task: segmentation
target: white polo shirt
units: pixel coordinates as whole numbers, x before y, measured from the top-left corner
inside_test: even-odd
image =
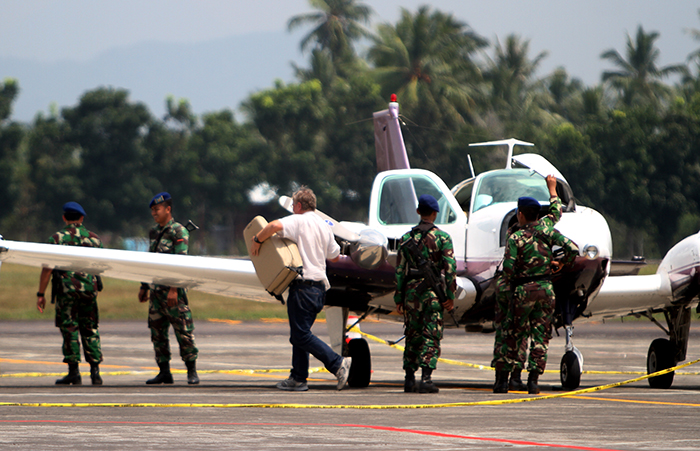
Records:
[[[326,260],[337,258],[340,252],[340,247],[336,242],[330,226],[311,210],[302,214],[295,214],[279,219],[283,227],[280,235],[293,241],[297,244],[303,264],[303,280],[309,280],[323,282],[327,290],[331,287],[326,274]]]

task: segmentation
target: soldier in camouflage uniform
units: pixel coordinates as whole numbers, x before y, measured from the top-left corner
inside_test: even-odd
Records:
[[[432,383],[431,376],[440,355],[440,343],[443,333],[443,310],[453,311],[456,283],[456,265],[451,237],[433,225],[439,211],[439,206],[435,198],[429,195],[421,195],[417,211],[421,218],[420,223],[404,236],[397,257],[396,278],[397,288],[394,298],[398,312],[404,315],[406,343],[403,359],[403,367],[405,371],[404,392],[436,393],[440,390]],[[444,271],[446,285],[444,302],[441,304],[435,289],[428,286],[418,270],[418,264],[407,249],[410,240],[414,241],[423,257],[435,267],[440,274]],[[415,373],[420,366],[422,373],[421,382],[416,384]]]
[[[173,379],[169,364],[171,356],[168,333],[170,324],[172,324],[180,349],[180,354],[187,367],[187,384],[198,384],[199,380],[196,370],[196,361],[198,354],[193,333],[194,328],[192,314],[188,304],[186,289],[161,285],[143,283],[138,296],[140,302],[147,302],[150,297],[148,323],[155,352],[156,360],[160,370],[156,377],[147,380],[146,384],[173,384]],[[187,254],[188,248],[189,233],[187,229],[172,218],[172,198],[166,191],[155,195],[149,204],[153,218],[158,223],[150,232],[150,252],[172,254]]]
[[[527,389],[521,378],[521,368],[514,368],[510,375],[510,381],[507,385],[500,383],[499,376],[502,370],[508,348],[505,342],[504,333],[509,327],[506,321],[511,292],[510,287],[501,271],[496,278],[496,299],[494,323],[495,329],[494,357],[491,364],[496,370],[496,381],[494,385],[494,392],[497,393],[506,388],[522,391]],[[550,231],[561,218],[562,214],[562,205],[556,191],[556,176],[550,175],[545,178],[550,195],[550,205],[547,215],[539,219],[534,227],[541,231]],[[518,228],[517,223],[508,229],[506,237],[510,235]],[[523,340],[521,352],[527,353],[527,343]]]
[[[37,294],[37,308],[42,314],[46,304],[45,292],[53,271],[54,283],[52,291],[56,304],[56,325],[60,330],[63,337],[63,361],[68,364],[69,373],[55,383],[61,385],[82,385],[79,369],[80,355],[80,343],[77,336],[80,335],[85,357],[91,368],[91,380],[93,385],[103,385],[99,370],[99,364],[103,359],[98,327],[97,280],[95,276],[81,272],[61,271],[54,271],[50,268],[43,268],[40,277],[39,290]],[[82,223],[86,215],[84,209],[77,202],[68,202],[63,206],[65,227],[50,237],[48,243],[53,244],[103,248],[99,237],[85,228]]]
[[[512,298],[506,321],[510,328],[505,337],[507,348],[505,363],[501,372],[501,383],[514,368],[523,368],[525,360],[523,341],[531,337],[530,352],[528,363],[528,394],[539,394],[538,377],[545,371],[548,342],[551,337],[551,325],[555,304],[555,297],[551,280],[552,252],[552,247],[556,245],[562,248],[564,255],[558,265],[564,266],[572,264],[578,254],[578,247],[570,240],[559,233],[556,229],[538,230],[536,221],[540,206],[538,201],[529,197],[523,197],[518,200],[518,220],[521,228],[509,237],[506,247],[503,268],[506,281],[511,286]]]

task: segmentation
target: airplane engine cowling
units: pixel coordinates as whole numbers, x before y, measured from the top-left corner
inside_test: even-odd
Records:
[[[360,239],[351,245],[350,252],[350,256],[353,262],[361,268],[369,270],[376,269],[385,262],[388,256],[388,239],[380,232],[373,229],[364,229],[359,233]]]
[[[700,290],[700,233],[688,237],[678,243],[668,251],[658,268],[657,274],[666,274],[670,282],[674,301],[691,298],[697,295]]]

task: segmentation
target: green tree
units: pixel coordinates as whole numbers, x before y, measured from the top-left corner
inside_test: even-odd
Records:
[[[15,79],[6,79],[0,86],[0,197],[3,207],[0,211],[0,223],[3,227],[3,231],[7,237],[8,228],[14,229],[10,223],[17,201],[21,195],[22,189],[20,180],[22,168],[20,158],[20,147],[26,132],[25,127],[18,123],[10,121],[12,106],[19,93],[19,85]]]
[[[476,87],[480,79],[480,71],[472,59],[475,52],[487,45],[487,41],[450,14],[430,10],[429,6],[423,6],[414,14],[404,8],[397,25],[383,24],[378,27],[378,35],[368,54],[368,58],[373,65],[377,82],[381,85],[383,98],[388,98],[391,93],[396,93],[405,114],[425,126],[449,126],[455,128],[466,121],[474,111]]]
[[[652,140],[661,119],[656,109],[649,107],[638,107],[626,111],[612,110],[596,120],[591,119],[586,126],[586,133],[589,137],[592,149],[599,157],[604,183],[603,195],[598,199],[593,199],[593,206],[610,218],[628,227],[628,234],[623,237],[613,237],[616,244],[616,255],[645,255],[645,251],[654,252],[648,245],[656,236],[657,231],[654,219],[650,213],[653,209],[653,194],[650,189],[655,170],[655,162],[650,151]]]
[[[551,99],[548,104],[548,109],[566,119],[574,123],[581,124],[584,119],[583,96],[584,87],[582,81],[576,78],[571,78],[564,68],[557,68],[552,75],[546,78],[545,83],[546,88]]]
[[[664,78],[675,73],[684,73],[688,68],[680,64],[658,67],[657,63],[660,56],[660,50],[655,46],[655,42],[659,37],[659,33],[655,32],[646,33],[640,25],[634,40],[628,35],[625,56],[623,57],[617,50],[611,49],[602,53],[601,58],[609,61],[618,69],[614,71],[605,71],[601,79],[605,82],[609,82],[612,87],[618,91],[622,104],[628,106],[646,102],[658,104],[669,97],[670,88],[660,81]]]
[[[136,226],[132,220],[133,216],[140,217],[147,207],[147,202],[159,187],[160,183],[150,176],[151,162],[143,143],[153,119],[145,105],[141,103],[131,103],[128,98],[128,92],[121,89],[99,88],[85,93],[76,107],[62,109],[62,115],[69,129],[68,143],[72,145],[81,163],[78,173],[84,197],[82,204],[91,216],[91,223],[98,229],[105,231],[124,231],[130,233],[140,232],[142,228]]]
[[[318,11],[298,15],[291,18],[288,23],[288,30],[292,31],[302,26],[310,25],[314,28],[301,40],[301,48],[303,52],[311,46],[329,51],[333,60],[346,58],[354,54],[353,43],[363,37],[369,37],[370,33],[361,25],[368,23],[373,10],[367,5],[351,0],[309,0],[309,4]]]
[[[540,63],[547,55],[546,51],[541,52],[531,59],[529,55],[530,51],[530,42],[512,34],[507,36],[503,45],[499,40],[495,45],[493,58],[487,57],[484,79],[488,83],[490,119],[487,123],[492,135],[500,137],[509,136],[517,136],[522,139],[533,139],[534,129],[559,122],[546,109],[550,98],[543,81],[535,76]]]
[[[12,105],[16,99],[19,93],[19,85],[16,79],[6,78],[0,86],[0,122],[7,120],[11,116],[12,110]]]
[[[236,236],[241,235],[242,228],[252,217],[247,213],[250,202],[248,196],[250,189],[264,181],[265,171],[272,162],[269,147],[251,126],[238,124],[230,110],[205,114],[202,118],[203,125],[194,131],[189,144],[190,154],[193,159],[192,166],[195,170],[192,191],[188,195],[192,201],[189,210],[200,226],[206,241],[207,253],[226,254],[234,254],[245,253],[245,247],[237,248]]]
[[[79,174],[82,162],[78,148],[69,141],[70,126],[58,116],[45,117],[40,113],[35,119],[27,135],[26,154],[26,170],[22,185],[21,207],[15,212],[15,220],[24,226],[20,231],[20,238],[35,241],[45,242],[49,235],[62,225],[61,218],[63,204],[69,201],[77,201],[84,205],[85,199]],[[91,222],[94,216],[87,206]]]

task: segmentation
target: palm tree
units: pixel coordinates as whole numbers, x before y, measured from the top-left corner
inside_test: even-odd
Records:
[[[301,40],[301,49],[305,52],[310,46],[330,51],[334,61],[353,53],[352,42],[371,35],[360,23],[368,23],[373,11],[369,6],[358,3],[354,0],[309,0],[309,4],[319,11],[293,16],[288,23],[288,30],[292,31],[300,26],[311,24],[314,28]]]
[[[700,91],[700,48],[688,54],[687,61],[693,65],[695,74],[689,69],[684,75],[681,81],[681,91],[689,100],[696,92]],[[700,41],[700,29],[689,29],[684,31],[689,33],[694,40]],[[699,15],[700,17],[700,10],[698,10]]]
[[[394,26],[387,24],[380,25],[375,43],[368,53],[368,58],[375,68],[374,72],[385,96],[395,92],[404,106],[404,111],[419,110],[423,113],[432,113],[435,118],[449,118],[453,122],[462,123],[473,107],[474,86],[480,78],[480,70],[471,60],[471,56],[477,49],[487,46],[487,41],[471,30],[466,24],[455,19],[452,15],[436,11],[431,13],[429,7],[423,5],[415,15],[404,9],[398,23]]]
[[[484,78],[491,83],[491,97],[494,102],[503,106],[515,106],[524,101],[524,97],[531,90],[534,75],[541,61],[549,54],[545,51],[541,52],[531,61],[528,56],[529,50],[529,40],[523,40],[518,36],[512,34],[506,37],[504,46],[497,40],[495,47],[495,57],[488,60]]]
[[[627,39],[626,59],[615,50],[611,49],[602,53],[601,58],[608,60],[619,69],[615,71],[604,71],[602,81],[609,81],[613,88],[617,89],[624,104],[629,106],[642,102],[658,103],[670,94],[670,89],[659,80],[674,73],[684,73],[688,70],[683,64],[665,66],[661,68],[657,67],[657,63],[660,53],[659,49],[655,47],[654,43],[659,37],[659,33],[655,32],[645,33],[641,25],[639,26],[635,41],[628,34]]]
[[[695,41],[700,41],[700,29],[689,29],[687,31]],[[700,49],[693,51],[688,57],[688,60],[696,59],[700,59]],[[700,16],[700,8],[698,11],[698,15]]]

